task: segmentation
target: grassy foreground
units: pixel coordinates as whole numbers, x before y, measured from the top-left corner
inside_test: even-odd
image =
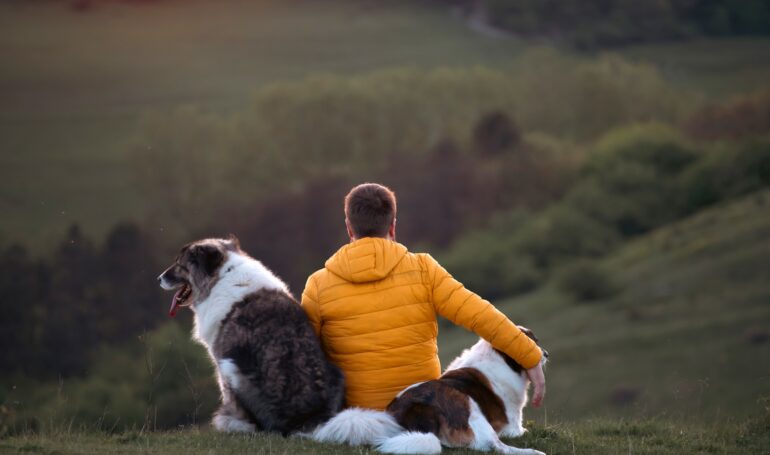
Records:
[[[740,423],[722,423],[713,427],[683,428],[676,425],[649,420],[632,422],[600,420],[590,420],[579,423],[550,425],[546,427],[530,426],[530,432],[523,437],[507,442],[518,447],[532,447],[550,454],[683,454],[706,453],[712,454],[767,453],[770,448],[770,415]],[[130,453],[196,454],[201,453],[249,453],[292,454],[305,453],[334,454],[339,453],[356,454],[375,453],[371,449],[362,447],[356,448],[319,444],[296,438],[285,439],[279,436],[263,435],[228,435],[195,428],[169,432],[128,432],[110,435],[98,432],[64,431],[47,434],[34,434],[11,437],[0,441],[0,453],[32,453],[57,454],[94,453],[107,454]],[[479,453],[467,450],[447,450],[448,453]]]

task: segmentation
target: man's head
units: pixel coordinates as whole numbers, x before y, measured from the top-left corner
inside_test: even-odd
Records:
[[[365,183],[352,188],[345,198],[345,210],[347,230],[351,240],[367,237],[380,237],[395,240],[396,204],[395,194],[388,188],[383,185],[372,183]]]

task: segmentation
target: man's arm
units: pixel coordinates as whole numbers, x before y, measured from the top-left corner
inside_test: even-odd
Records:
[[[538,368],[542,356],[542,350],[536,344],[502,313],[490,303],[467,289],[450,275],[447,271],[430,256],[426,254],[424,258],[428,274],[428,285],[432,288],[433,301],[437,312],[454,323],[462,326],[488,341],[495,348],[504,352],[528,370]],[[542,377],[542,367],[539,368]]]
[[[317,336],[320,337],[321,325],[320,309],[318,302],[318,295],[317,286],[312,275],[308,278],[301,300],[301,305],[306,313]]]

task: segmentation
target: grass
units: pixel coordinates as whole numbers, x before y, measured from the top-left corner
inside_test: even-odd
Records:
[[[577,424],[559,424],[542,427],[530,424],[530,431],[521,438],[506,441],[512,446],[536,448],[549,454],[615,454],[619,453],[638,454],[731,454],[735,453],[756,454],[766,453],[770,446],[770,421],[766,416],[738,423],[725,423],[711,427],[677,426],[650,420],[632,421],[587,420]],[[133,431],[111,434],[95,431],[64,431],[21,435],[0,439],[0,452],[44,454],[118,454],[127,453],[200,454],[252,453],[267,454],[362,454],[375,453],[371,448],[324,445],[305,440],[261,434],[251,435],[226,435],[196,428],[167,432]],[[445,453],[464,454],[480,453],[468,450],[450,449]]]
[[[766,191],[714,208],[630,242],[602,262],[622,289],[617,295],[593,303],[578,303],[549,285],[530,295],[497,303],[514,321],[533,327],[552,357],[547,370],[549,392],[544,411],[527,410],[527,416],[537,421],[582,419],[588,416],[612,416],[620,418],[663,418],[673,421],[716,422],[728,417],[741,418],[760,412],[770,392],[770,267],[766,258],[770,257],[770,192]],[[440,337],[444,364],[473,342],[473,336],[459,329],[445,329]]]
[[[514,66],[517,56],[532,46],[522,41],[490,38],[476,34],[445,9],[411,2],[294,2],[231,0],[224,2],[159,2],[140,6],[117,2],[95,2],[96,8],[83,14],[71,11],[67,2],[0,2],[0,52],[10,64],[0,66],[0,210],[0,241],[35,243],[37,251],[48,251],[71,223],[80,223],[89,236],[99,236],[119,220],[131,219],[149,224],[153,230],[162,228],[145,219],[147,213],[127,161],[140,119],[145,112],[193,103],[209,110],[224,111],[240,108],[252,93],[268,82],[298,78],[317,72],[352,74],[390,67],[489,66],[503,69]],[[770,74],[767,39],[739,39],[637,47],[620,51],[625,56],[659,65],[667,76],[682,87],[722,95],[764,86]]]

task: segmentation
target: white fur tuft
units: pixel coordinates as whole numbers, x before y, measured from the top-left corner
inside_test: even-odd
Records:
[[[384,412],[357,408],[352,408],[343,411],[315,430],[311,436],[314,441],[339,444],[362,445],[372,444],[400,433],[404,430],[395,420],[392,416]]]
[[[441,453],[442,449],[440,440],[432,433],[406,432],[384,440],[376,444],[376,450],[383,453],[400,454],[437,454]]]
[[[228,432],[232,433],[237,432],[253,432],[256,430],[254,425],[250,423],[228,415],[216,415],[211,423],[216,430],[223,432]]]
[[[219,369],[220,375],[224,378],[224,382],[228,384],[232,390],[239,389],[242,377],[241,373],[239,369],[235,364],[232,359],[226,358],[219,361]]]

